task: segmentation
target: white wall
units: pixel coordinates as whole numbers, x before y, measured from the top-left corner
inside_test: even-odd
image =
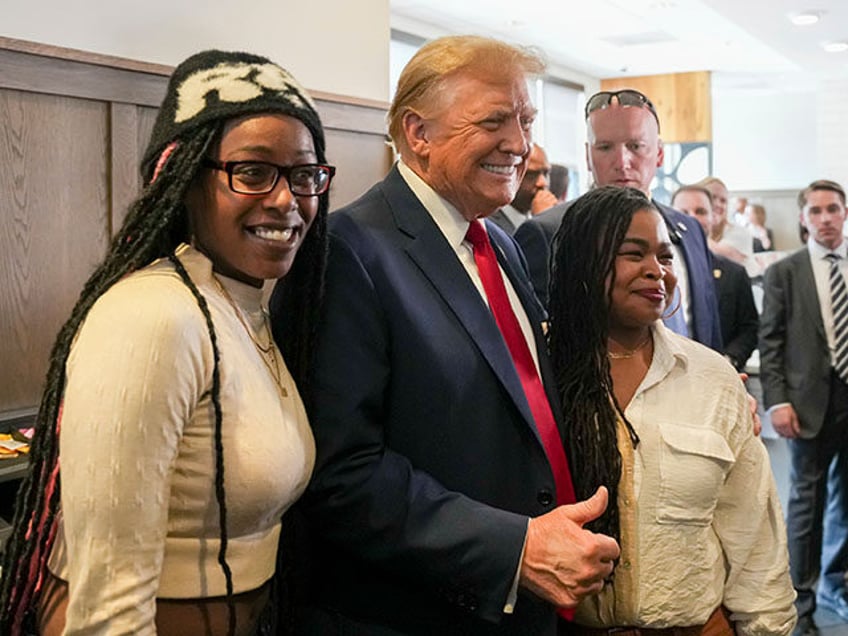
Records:
[[[845,150],[848,145],[848,129],[845,125],[845,105],[848,101],[848,80],[821,80],[813,82],[807,88],[792,88],[779,92],[756,86],[740,86],[720,74],[713,74],[713,174],[725,180],[732,194],[748,197],[751,202],[764,204],[768,217],[767,224],[774,230],[777,249],[794,249],[799,247],[797,193],[812,181],[821,178],[833,179],[848,188],[848,163]]]
[[[848,79],[823,81],[817,93],[816,108],[816,131],[818,142],[819,157],[817,178],[828,178],[836,181],[848,189],[848,158],[845,153],[848,146],[848,126],[846,126],[846,104],[848,104]]]
[[[323,0],[319,2],[289,2],[278,0],[254,0],[247,4],[234,0],[110,0],[10,0],[3,2],[0,35],[8,37],[174,66],[190,54],[206,48],[242,50],[265,55],[289,70],[308,89],[384,101],[388,100],[389,0]]]
[[[725,181],[731,191],[795,189],[799,190],[820,176],[817,146],[816,117],[816,91],[777,93],[755,89],[725,88],[718,82],[714,82],[712,91],[713,151],[713,174]]]

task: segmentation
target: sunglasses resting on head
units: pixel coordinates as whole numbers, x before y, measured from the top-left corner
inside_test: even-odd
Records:
[[[587,100],[585,108],[585,118],[587,119],[592,112],[608,108],[612,101],[615,97],[620,106],[625,107],[644,107],[648,109],[654,117],[657,122],[659,130],[659,119],[655,107],[648,97],[634,89],[623,89],[616,91],[601,91],[593,95]]]

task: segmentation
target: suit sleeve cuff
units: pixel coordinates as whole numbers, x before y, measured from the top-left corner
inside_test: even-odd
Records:
[[[526,533],[524,542],[512,584],[507,597],[503,610],[504,614],[513,614],[517,600],[521,568],[523,561],[524,553],[526,546]],[[527,521],[529,527],[529,517]]]

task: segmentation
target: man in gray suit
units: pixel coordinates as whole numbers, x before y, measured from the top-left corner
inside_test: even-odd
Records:
[[[807,246],[768,268],[765,273],[763,312],[760,321],[761,378],[765,405],[775,430],[789,441],[791,460],[791,490],[787,510],[787,524],[791,574],[798,596],[796,602],[799,619],[795,634],[807,636],[819,634],[812,616],[818,603],[848,623],[848,604],[844,577],[848,559],[848,509],[844,495],[848,477],[848,383],[848,341],[848,325],[843,327],[846,305],[844,279],[848,264],[848,251],[843,235],[847,201],[843,188],[835,182],[819,179],[800,192],[801,223],[810,231]],[[841,284],[844,293],[831,292]],[[815,586],[820,573],[817,597]]]

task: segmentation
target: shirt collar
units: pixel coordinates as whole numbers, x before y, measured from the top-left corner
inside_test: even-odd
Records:
[[[397,165],[401,176],[428,212],[453,249],[457,250],[463,242],[469,226],[469,221],[462,216],[454,206],[441,196],[427,183],[400,159]]]
[[[678,341],[672,336],[670,331],[661,321],[657,321],[652,328],[652,333],[654,344],[653,357],[648,371],[640,387],[639,392],[643,391],[658,383],[671,373],[678,364],[685,373],[688,366],[688,355]]]
[[[827,255],[832,253],[837,255],[844,259],[848,256],[848,243],[843,239],[839,246],[831,250],[821,245],[811,238],[809,238],[807,244],[812,260],[823,260]]]

